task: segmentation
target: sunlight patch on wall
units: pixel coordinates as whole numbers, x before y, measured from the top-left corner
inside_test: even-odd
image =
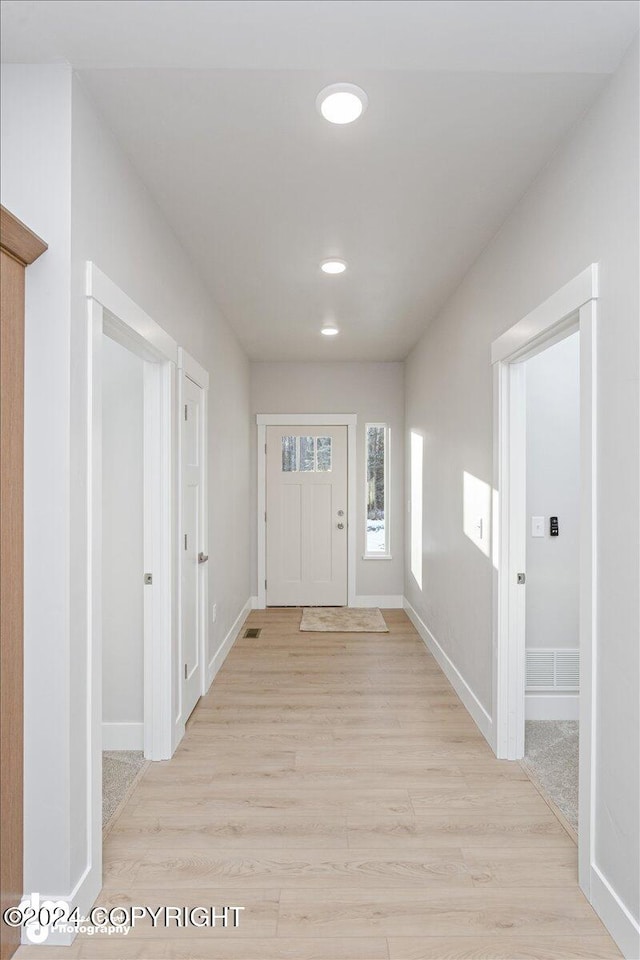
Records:
[[[491,550],[491,518],[492,486],[464,470],[463,475],[463,532],[485,556],[489,557]]]
[[[423,533],[423,436],[411,430],[411,438],[410,453],[411,457],[410,472],[411,538],[411,572],[420,589],[422,589]]]

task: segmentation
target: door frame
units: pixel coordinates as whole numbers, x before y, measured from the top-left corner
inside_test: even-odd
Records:
[[[497,533],[494,548],[495,579],[494,606],[493,714],[495,719],[495,750],[498,758],[517,760],[524,755],[525,685],[525,590],[516,583],[516,572],[525,571],[526,531],[525,451],[526,447],[525,378],[524,361],[578,330],[580,334],[580,614],[579,638],[580,660],[579,716],[580,720],[579,795],[579,883],[586,895],[590,896],[595,782],[595,717],[596,707],[595,668],[597,648],[596,484],[597,480],[596,392],[598,264],[592,264],[492,343],[491,356],[494,374],[494,489],[497,493]]]
[[[171,758],[176,740],[172,716],[172,649],[175,585],[175,565],[173,559],[175,492],[173,461],[177,343],[89,260],[86,265],[86,286],[88,326],[87,376],[88,412],[86,427],[87,451],[87,653],[89,682],[88,704],[90,786],[88,800],[90,815],[90,868],[101,876],[102,864],[102,344],[105,333],[145,361],[143,377],[144,467],[144,570],[153,573],[153,585],[144,587],[144,757],[156,760]]]
[[[199,439],[202,452],[202,465],[199,512],[200,520],[198,535],[199,545],[203,553],[208,554],[208,498],[207,494],[208,476],[208,428],[207,424],[209,385],[209,374],[187,351],[178,347],[178,410],[182,411],[184,400],[184,390],[183,377],[186,376],[203,391],[203,408],[199,428]],[[208,641],[208,585],[207,564],[199,564],[200,584],[200,600],[198,614],[199,682],[200,696],[204,695],[208,690],[207,679],[209,665],[207,661]],[[177,583],[178,635],[178,687],[175,722],[183,727],[188,717],[183,717],[183,684],[182,677],[183,649],[182,626],[182,569],[183,554],[180,535],[177,539],[178,569]],[[177,461],[178,467],[178,495],[177,499],[178,521],[178,530],[182,532],[182,426],[184,422],[180,413],[179,420]]]
[[[266,609],[266,426],[347,426],[347,503],[348,517],[347,540],[347,603],[349,607],[355,606],[356,592],[355,576],[356,568],[357,491],[356,482],[356,446],[357,414],[256,414],[257,432],[257,598],[256,605],[257,609]]]

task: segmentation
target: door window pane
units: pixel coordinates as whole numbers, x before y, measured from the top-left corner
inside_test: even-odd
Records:
[[[332,468],[332,441],[331,437],[318,437],[316,443],[317,467],[317,471],[322,472],[329,472]]]
[[[296,442],[297,438],[294,436],[282,436],[282,472],[295,472],[297,469],[297,455]]]
[[[332,470],[332,437],[296,436],[283,436],[281,440],[282,456],[282,472],[328,472]]]
[[[315,471],[315,439],[311,436],[301,436],[299,439],[299,449],[300,453],[299,460],[299,467],[300,471],[311,472]]]
[[[366,506],[366,551],[368,555],[384,554],[388,553],[388,535],[386,509],[386,473],[386,425],[368,425],[366,429],[367,469]]]

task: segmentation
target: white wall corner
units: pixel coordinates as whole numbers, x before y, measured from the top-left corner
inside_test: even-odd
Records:
[[[403,606],[421,638],[438,663],[465,707],[494,752],[494,727],[492,719],[475,694],[419,615],[405,597]]]
[[[207,666],[206,687],[208,691],[217,673],[221,667],[237,638],[241,630],[248,615],[253,608],[252,604],[253,598],[249,597],[214,655]]]
[[[250,597],[250,603],[251,609],[261,609],[258,596],[255,595]]]
[[[591,903],[624,956],[628,960],[637,960],[640,956],[640,926],[621,899],[596,865],[592,863],[591,868]]]
[[[144,750],[144,722],[102,722],[102,749],[111,751],[126,750]]]
[[[401,595],[356,595],[352,606],[356,608],[365,608],[402,609],[404,605],[404,597]]]

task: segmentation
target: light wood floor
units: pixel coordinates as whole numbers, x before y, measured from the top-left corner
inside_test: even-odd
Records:
[[[198,706],[173,761],[150,765],[105,843],[103,904],[244,906],[238,929],[153,931],[148,924],[122,937],[80,936],[72,948],[20,951],[18,956],[85,958],[207,958],[225,960],[451,960],[458,958],[561,960],[620,957],[617,949],[577,886],[577,854],[575,845],[518,764],[497,761],[402,610],[385,611],[390,634],[299,634],[299,610],[254,611],[248,624],[263,627],[259,640],[238,639],[209,693]]]

